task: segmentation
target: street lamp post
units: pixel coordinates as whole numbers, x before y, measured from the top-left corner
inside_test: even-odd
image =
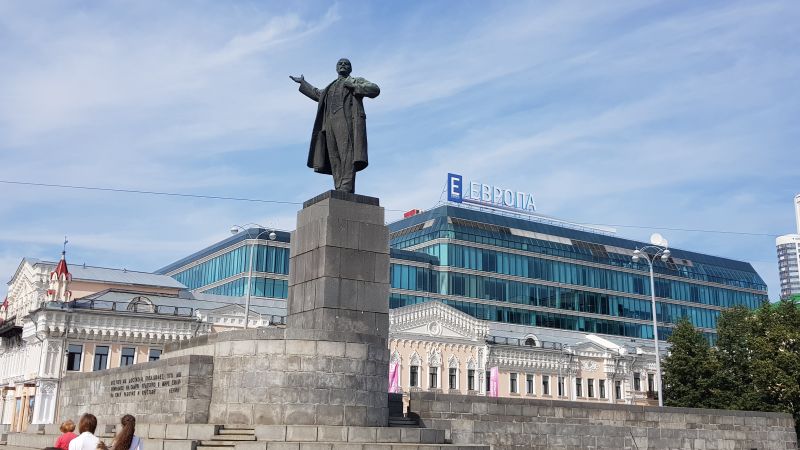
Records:
[[[249,326],[249,318],[251,298],[253,269],[254,264],[253,262],[254,252],[257,242],[261,235],[268,232],[268,237],[270,240],[274,240],[278,237],[276,233],[260,225],[254,223],[244,224],[257,226],[261,231],[253,238],[253,242],[250,244],[249,257],[249,265],[247,281],[244,328],[247,329]],[[240,225],[235,225],[230,230],[231,234],[236,234],[241,231],[246,229]]]
[[[632,257],[632,262],[638,262],[642,257],[647,261],[649,268],[651,299],[654,339],[658,388],[658,396],[659,406],[663,408],[663,398],[662,377],[660,359],[658,330],[657,325],[657,313],[655,296],[653,262],[660,257],[663,262],[667,262],[670,255],[667,242],[664,238],[657,234],[652,234],[651,239],[652,245],[646,246],[635,250]]]

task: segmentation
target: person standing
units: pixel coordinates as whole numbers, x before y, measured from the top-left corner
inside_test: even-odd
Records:
[[[114,438],[111,445],[111,450],[143,450],[143,444],[141,439],[137,436],[135,436],[135,417],[126,413],[121,419],[121,428]]]
[[[73,439],[71,441],[68,446],[68,450],[96,450],[98,444],[100,440],[94,435],[97,425],[97,420],[95,416],[89,413],[85,413],[79,420],[78,429],[79,435]]]
[[[367,167],[368,163],[367,150],[366,121],[363,104],[363,97],[376,98],[381,91],[377,85],[363,78],[351,77],[352,65],[348,59],[342,58],[337,62],[336,69],[339,77],[323,89],[318,89],[306,81],[301,73],[299,77],[289,76],[292,80],[300,84],[299,91],[319,104],[311,138],[307,166],[313,168],[315,172],[333,175],[335,190],[351,193],[355,193],[355,173]]]
[[[75,423],[71,420],[67,420],[61,424],[60,429],[62,435],[58,437],[55,443],[54,447],[63,450],[69,450],[69,445],[72,440],[78,436],[74,433],[75,427]]]

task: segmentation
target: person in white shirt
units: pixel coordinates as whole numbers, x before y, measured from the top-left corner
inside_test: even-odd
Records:
[[[94,435],[97,425],[97,420],[94,415],[87,413],[80,418],[78,429],[79,435],[69,443],[69,450],[96,450],[100,439]]]

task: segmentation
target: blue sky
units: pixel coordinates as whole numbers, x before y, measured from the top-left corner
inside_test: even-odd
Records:
[[[390,220],[411,208],[429,208],[439,200],[447,172],[535,194],[539,212],[583,223],[638,225],[646,228],[618,228],[621,236],[643,239],[658,230],[676,247],[750,261],[768,283],[772,299],[779,294],[773,237],[670,231],[663,228],[726,230],[778,235],[795,231],[792,197],[800,191],[800,125],[800,1],[433,2],[80,2],[0,2],[0,179],[302,202],[332,186],[331,180],[304,167],[316,104],[299,94],[287,75],[300,74],[319,87],[335,78],[334,64],[341,56],[352,59],[354,73],[381,85],[381,96],[366,101],[371,167],[358,175],[357,192],[380,197]],[[227,236],[230,225],[252,222],[291,230],[298,206],[64,190],[0,184],[0,277],[8,281],[23,256],[57,260],[64,234],[69,236],[69,262],[151,271]]]

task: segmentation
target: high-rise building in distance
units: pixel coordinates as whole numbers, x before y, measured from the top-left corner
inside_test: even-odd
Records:
[[[800,295],[800,193],[794,197],[797,233],[784,235],[780,236],[776,238],[776,245],[778,261],[781,292],[781,298],[789,298],[795,296]]]

